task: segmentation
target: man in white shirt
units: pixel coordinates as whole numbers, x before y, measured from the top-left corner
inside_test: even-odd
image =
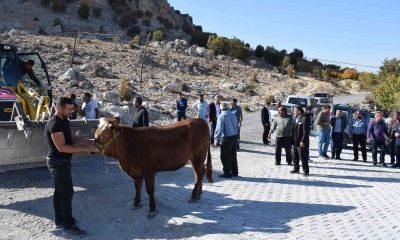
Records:
[[[97,119],[99,118],[99,114],[98,103],[93,99],[91,99],[91,94],[89,93],[84,93],[83,98],[82,110],[86,119]]]
[[[196,111],[197,115],[197,117],[202,119],[208,123],[209,109],[207,101],[204,100],[204,95],[202,94],[199,95],[199,100],[195,102],[192,106],[192,108]]]

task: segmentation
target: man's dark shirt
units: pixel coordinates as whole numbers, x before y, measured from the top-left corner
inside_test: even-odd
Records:
[[[133,118],[133,122],[132,127],[148,127],[149,125],[149,121],[148,112],[142,105],[139,109],[135,109],[134,111]]]
[[[69,121],[68,119],[62,119],[55,115],[47,122],[45,129],[45,136],[49,149],[47,156],[48,158],[55,159],[69,159],[69,161],[72,157],[72,153],[63,153],[58,151],[51,137],[51,134],[59,132],[63,132],[65,140],[65,144],[69,145],[73,145],[72,135],[70,126]]]
[[[69,119],[76,119],[77,117],[79,107],[75,102],[73,105],[73,109],[70,115]]]
[[[32,81],[33,81],[39,86],[41,86],[41,83],[40,82],[35,75],[32,69],[28,69],[25,65],[27,63],[24,63],[24,62],[20,60],[19,64],[20,72],[21,70],[21,75],[24,76],[25,74],[29,74],[28,75]]]
[[[218,115],[217,117],[216,104],[213,102],[212,101],[209,105],[209,120],[213,122],[216,122],[217,120]]]
[[[185,112],[187,108],[187,100],[184,98],[177,100],[176,103],[177,112],[181,113],[185,113]]]
[[[264,126],[266,126],[270,124],[269,113],[269,111],[267,107],[264,107],[261,111],[261,121]]]

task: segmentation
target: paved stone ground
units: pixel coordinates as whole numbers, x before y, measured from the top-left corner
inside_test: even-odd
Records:
[[[157,175],[156,199],[159,213],[152,221],[146,218],[148,200],[145,191],[143,195],[144,207],[135,211],[130,209],[134,192],[131,180],[122,173],[115,162],[110,163],[106,173],[102,158],[91,158],[74,162],[73,177],[76,191],[73,202],[75,214],[81,226],[89,232],[87,239],[225,239],[394,239],[400,239],[400,186],[400,169],[373,167],[371,163],[352,162],[352,152],[346,149],[342,156],[344,160],[320,160],[316,158],[315,139],[312,139],[311,157],[314,161],[310,165],[310,177],[288,173],[293,167],[285,165],[274,166],[274,147],[261,145],[261,127],[259,123],[259,113],[246,114],[242,134],[241,150],[238,154],[240,177],[227,180],[218,179],[217,174],[221,173],[221,164],[219,160],[219,149],[212,151],[215,183],[211,184],[205,183],[203,196],[200,202],[192,204],[187,203],[193,186],[193,174],[189,165],[175,172],[161,173]],[[59,232],[51,231],[52,223],[52,180],[45,168],[5,173],[0,174],[0,239],[58,239],[62,237]]]

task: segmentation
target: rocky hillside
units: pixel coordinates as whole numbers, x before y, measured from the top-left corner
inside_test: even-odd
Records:
[[[147,30],[153,30],[162,27],[169,29],[167,36],[172,39],[179,38],[187,38],[187,35],[181,30],[185,25],[192,26],[192,19],[188,14],[183,14],[171,7],[167,0],[76,0],[0,0],[0,30],[9,30],[13,29],[24,30],[30,34],[66,35],[70,34],[77,29],[88,32],[97,32],[118,34],[122,38],[127,38],[127,30],[131,26],[137,26],[141,29],[141,34],[146,34]],[[86,4],[90,7],[88,19],[82,20],[78,14],[78,10],[82,3]],[[121,23],[121,21],[129,21],[126,23]]]
[[[194,103],[199,93],[205,93],[207,101],[216,95],[220,95],[227,101],[234,97],[238,98],[240,104],[244,109],[255,110],[260,109],[265,98],[271,95],[278,99],[282,100],[289,94],[310,94],[316,91],[328,91],[334,94],[357,94],[360,90],[357,82],[350,80],[339,81],[334,84],[321,81],[307,77],[290,78],[286,75],[282,75],[265,67],[256,59],[251,60],[247,63],[237,60],[229,61],[226,56],[215,56],[206,49],[195,46],[189,46],[186,40],[177,40],[170,42],[151,42],[144,60],[143,77],[143,85],[140,89],[140,69],[142,56],[145,46],[139,46],[134,49],[125,44],[88,39],[78,39],[74,67],[70,70],[70,61],[74,38],[24,35],[17,31],[11,31],[1,35],[0,42],[18,45],[21,51],[38,51],[46,62],[54,88],[55,97],[74,93],[80,96],[85,92],[91,92],[100,103],[103,115],[118,115],[123,117],[123,122],[129,123],[131,119],[132,101],[126,101],[120,102],[118,98],[120,81],[125,78],[133,87],[132,96],[142,95],[150,112],[152,124],[161,124],[172,120],[175,114],[175,107],[176,91],[183,91],[187,97],[190,105]],[[188,115],[192,117],[194,111],[190,110]]]

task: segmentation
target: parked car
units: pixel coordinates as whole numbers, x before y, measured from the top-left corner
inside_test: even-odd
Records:
[[[334,116],[337,110],[341,110],[342,111],[342,115],[347,119],[348,124],[345,130],[344,135],[343,147],[347,147],[347,146],[352,144],[352,137],[349,133],[349,125],[350,125],[355,113],[358,109],[350,106],[348,105],[337,104],[333,104],[331,110],[332,114],[330,115]],[[360,109],[363,118],[367,119],[367,125],[369,124],[371,117],[371,113],[364,109]]]
[[[272,123],[274,119],[275,120],[278,113],[277,104],[278,103],[274,103],[269,107],[270,115],[270,122]],[[288,113],[288,114],[292,115],[296,104],[284,103],[280,104],[285,107]]]
[[[313,94],[313,96],[317,101],[317,105],[333,104],[333,97],[327,92],[317,92]]]
[[[317,101],[314,97],[310,96],[309,96],[290,95],[289,95],[286,100],[286,103],[289,104],[300,105],[305,111],[305,108],[308,106],[312,106],[314,109],[317,105]]]

